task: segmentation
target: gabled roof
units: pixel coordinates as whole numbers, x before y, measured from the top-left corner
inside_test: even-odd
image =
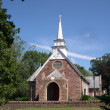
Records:
[[[54,71],[49,75],[46,77],[49,78],[53,77],[57,78],[61,78],[62,77],[61,73],[60,73],[56,70]]]
[[[77,73],[81,78],[82,76],[82,80],[83,78],[88,84],[89,82],[82,74],[72,62],[67,58],[59,48],[58,47],[55,52],[54,51],[52,54],[43,65],[42,67],[41,67],[34,73],[32,75],[27,81],[34,81],[34,77],[35,79],[36,77],[47,63],[48,63],[49,60],[52,60],[57,59],[55,60],[60,59],[65,59]],[[55,53],[56,51],[56,55],[58,51],[60,56],[61,57],[54,57],[55,55]]]
[[[65,59],[67,57],[62,53],[64,52],[60,51],[61,50],[57,47],[56,49],[52,54],[49,59],[50,60],[52,60],[57,59],[55,60],[61,59]]]
[[[82,79],[84,79],[88,84],[91,83],[87,80],[86,79],[82,74],[72,62],[62,53],[60,49],[57,50],[64,56],[64,57],[67,61],[78,74],[78,75],[82,77]]]
[[[89,87],[90,88],[94,88],[94,83],[93,76],[88,76],[90,77],[84,77],[90,82]],[[100,76],[95,76],[95,88],[100,88]]]
[[[37,69],[36,72],[35,71],[27,81],[35,81],[35,79],[40,72],[50,59],[53,55],[53,52],[52,54],[43,65],[43,66]]]

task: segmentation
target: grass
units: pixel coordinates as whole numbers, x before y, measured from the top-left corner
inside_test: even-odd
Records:
[[[74,110],[103,110],[101,108],[97,107],[74,107]]]
[[[76,107],[72,108],[30,108],[20,109],[16,109],[19,110],[103,110],[101,108],[95,107]]]

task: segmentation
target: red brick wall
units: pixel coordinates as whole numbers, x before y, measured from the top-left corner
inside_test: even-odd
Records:
[[[69,97],[75,100],[76,99],[82,98],[81,97],[81,81],[80,77],[76,72],[70,65],[66,60],[58,60],[61,61],[63,66],[62,67],[59,71],[62,75],[63,77],[60,79],[55,79],[54,81],[59,85],[60,89],[60,96],[59,100],[68,100],[68,96]],[[35,94],[36,92],[35,96],[37,97],[39,94],[39,100],[44,100],[46,101],[47,100],[46,96],[47,98],[47,87],[49,83],[51,80],[52,79],[47,79],[47,76],[54,71],[53,63],[57,60],[50,60],[44,67],[40,72],[37,77],[36,80],[36,89]]]
[[[56,102],[52,101],[46,102],[42,101],[44,102],[34,101],[11,101],[4,105],[0,106],[0,110],[13,110],[20,109],[29,108],[27,109],[36,108],[64,108],[68,107],[66,108],[70,107],[74,108],[72,107],[96,107],[105,106],[105,104],[100,102],[101,101],[95,100],[97,101],[77,101],[75,102],[71,101],[72,102],[59,101],[61,102],[57,101],[58,102],[54,101]]]

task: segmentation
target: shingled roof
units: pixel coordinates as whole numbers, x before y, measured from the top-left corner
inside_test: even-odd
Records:
[[[94,85],[93,76],[88,76],[90,77],[84,77],[90,82],[89,87],[90,88],[94,88]],[[100,76],[95,76],[95,88],[100,88],[101,84],[100,86]]]

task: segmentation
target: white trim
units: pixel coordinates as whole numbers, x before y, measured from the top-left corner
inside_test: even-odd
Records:
[[[52,55],[47,59],[47,61],[43,64],[43,66],[39,69],[39,71],[37,71],[37,73],[35,72],[35,73],[33,73],[33,75],[30,77],[34,76],[37,77],[38,74],[41,72],[41,70],[44,68],[44,66],[48,63],[49,60],[59,60],[59,59],[64,59],[67,60],[67,61],[78,74],[80,77],[82,77],[82,79],[86,80],[89,83],[88,81],[77,68],[63,53],[59,48],[56,48],[56,50],[52,53]],[[53,55],[55,55],[56,52],[58,52],[62,57],[56,57],[56,58],[53,58]],[[32,80],[28,80],[28,81],[32,81]],[[30,79],[30,78],[29,79]],[[33,80],[34,81],[34,80]]]
[[[30,77],[27,81],[34,81],[34,80],[37,75],[37,74],[39,71],[41,67],[39,67]]]

